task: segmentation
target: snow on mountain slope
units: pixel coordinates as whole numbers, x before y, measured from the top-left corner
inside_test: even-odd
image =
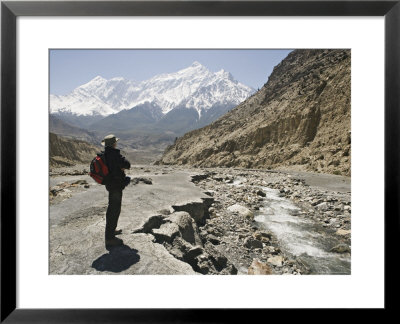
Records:
[[[198,62],[194,62],[191,66],[174,73],[158,75],[146,81],[138,82],[127,80],[123,78],[113,78],[108,80],[98,76],[89,82],[75,89],[69,94],[64,96],[50,95],[50,113],[59,113],[68,112],[78,115],[101,115],[106,116],[147,102],[151,102],[161,107],[163,115],[177,107],[194,108],[200,115],[202,110],[206,110],[217,104],[229,104],[236,105],[245,100],[255,90],[236,81],[229,72],[222,70],[215,73],[210,71]]]

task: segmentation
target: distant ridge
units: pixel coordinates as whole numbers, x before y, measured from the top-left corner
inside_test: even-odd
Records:
[[[95,144],[99,143],[100,139],[96,137],[94,133],[78,127],[71,125],[57,117],[50,114],[49,120],[49,124],[50,132],[66,137],[72,138],[89,142],[90,143]]]

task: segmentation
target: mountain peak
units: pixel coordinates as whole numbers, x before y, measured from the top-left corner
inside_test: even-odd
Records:
[[[200,62],[196,61],[194,61],[191,65],[191,67],[203,67],[203,66]]]
[[[98,75],[86,83],[78,87],[74,90],[74,92],[79,91],[77,92],[84,91],[91,91],[91,89],[96,88],[100,86],[105,84],[107,81],[106,79],[101,76]]]
[[[231,73],[230,72],[223,69],[222,69],[217,72],[215,73],[218,75],[226,77],[230,79],[233,79],[233,77]]]
[[[97,76],[90,81],[106,81],[106,79],[99,75]]]
[[[190,66],[183,70],[184,71],[196,71],[196,73],[201,72],[205,72],[203,73],[210,72],[208,68],[199,62],[198,61],[194,61]]]
[[[235,83],[239,82],[238,81],[234,79],[233,75],[230,72],[223,69],[219,70],[219,71],[215,73],[218,77],[223,79],[227,79]]]

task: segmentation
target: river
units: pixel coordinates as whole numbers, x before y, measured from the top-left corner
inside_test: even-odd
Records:
[[[278,190],[265,187],[260,188],[267,194],[263,202],[263,206],[255,216],[255,220],[260,227],[269,230],[275,234],[279,242],[281,250],[287,255],[295,258],[310,269],[310,274],[351,274],[351,260],[349,256],[331,252],[329,252],[331,248],[340,243],[338,239],[332,234],[330,229],[323,227],[312,220],[300,215],[300,209],[289,200],[281,196]]]

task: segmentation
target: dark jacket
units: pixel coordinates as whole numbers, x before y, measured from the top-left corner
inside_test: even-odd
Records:
[[[125,186],[125,174],[122,168],[126,169],[130,169],[130,162],[123,157],[120,153],[121,150],[106,146],[105,151],[105,158],[107,166],[109,170],[109,174],[106,186],[106,190],[115,189],[123,189]]]

